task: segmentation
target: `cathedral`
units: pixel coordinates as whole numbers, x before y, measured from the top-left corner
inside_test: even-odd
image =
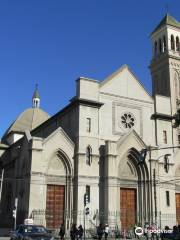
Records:
[[[180,107],[180,23],[167,13],[151,34],[152,52],[152,59],[150,63],[150,68],[152,79],[152,96],[148,93],[133,73],[129,66],[125,65],[102,81],[81,77],[76,80],[76,95],[70,100],[69,104],[54,115],[50,116],[40,108],[40,97],[37,86],[32,98],[32,107],[27,109],[17,117],[1,138],[0,147],[0,175],[1,179],[0,194],[0,227],[13,226],[14,222],[13,209],[17,217],[17,223],[22,223],[27,218],[33,218],[35,224],[42,224],[50,229],[58,229],[61,223],[65,224],[66,229],[69,229],[72,223],[83,224],[85,220],[87,230],[101,223],[108,223],[111,229],[116,228],[123,230],[129,230],[136,224],[143,226],[147,223],[154,223],[162,228],[167,225],[171,227],[180,223],[180,128],[174,124],[173,117]]]

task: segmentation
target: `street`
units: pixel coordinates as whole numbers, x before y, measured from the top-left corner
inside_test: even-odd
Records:
[[[0,237],[0,240],[8,240],[11,238],[9,237]],[[137,240],[137,238],[133,238],[130,240]],[[85,238],[88,240],[92,239],[93,240],[93,238]],[[114,238],[109,238],[109,240],[114,240]],[[123,238],[119,238],[119,240],[125,240]],[[69,238],[64,238],[69,240],[71,239]],[[145,239],[141,238],[139,239],[143,240]],[[54,238],[57,239],[59,238]],[[102,239],[104,240],[104,238]]]

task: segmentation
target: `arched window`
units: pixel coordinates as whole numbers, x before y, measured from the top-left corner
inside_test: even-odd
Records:
[[[176,37],[176,51],[180,51],[180,48],[179,37]]]
[[[171,50],[175,50],[175,48],[174,37],[175,36],[171,35]]]
[[[157,41],[155,41],[154,46],[154,55],[156,58],[157,54]]]
[[[91,165],[92,159],[92,150],[90,146],[89,145],[86,149],[86,163],[87,165]]]
[[[159,53],[162,53],[162,42],[160,38],[159,41]]]
[[[166,50],[166,38],[167,37],[163,36],[163,52],[167,51]]]

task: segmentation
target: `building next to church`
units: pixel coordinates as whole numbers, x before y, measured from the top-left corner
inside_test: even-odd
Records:
[[[72,222],[83,223],[84,215],[84,193],[88,194],[88,206],[91,213],[85,216],[87,228],[91,228],[100,222],[109,224],[111,228],[130,229],[135,224],[156,223],[160,226],[180,224],[180,152],[177,147],[180,143],[180,131],[178,127],[174,128],[172,118],[179,108],[180,102],[180,23],[167,14],[151,34],[152,46],[152,59],[150,65],[153,92],[152,96],[147,92],[126,64],[102,81],[81,77],[76,82],[76,94],[67,106],[51,117],[40,108],[40,98],[37,88],[33,96],[33,106],[22,113],[12,124],[1,139],[0,150],[0,158],[3,183],[1,187],[0,216],[0,226],[5,226],[13,222],[13,211],[15,204],[15,199],[18,199],[17,210],[17,222],[21,223],[25,218],[32,217],[36,223],[40,223],[50,228],[57,229],[63,221],[68,230]],[[145,161],[141,161],[142,149],[148,149]]]

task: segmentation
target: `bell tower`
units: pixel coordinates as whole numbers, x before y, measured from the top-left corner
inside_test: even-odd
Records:
[[[156,128],[156,145],[161,144],[160,139],[165,139],[161,141],[163,143],[165,142],[166,134],[168,134],[168,140],[166,144],[174,144],[172,145],[180,144],[180,129],[174,129],[171,121],[171,117],[175,114],[180,107],[180,22],[179,22],[168,14],[165,15],[165,16],[151,34],[152,48],[152,58],[151,62],[150,67],[152,78],[152,89],[154,100],[155,108],[155,112],[154,116]],[[169,132],[166,133],[167,128]]]
[[[36,84],[35,90],[33,94],[32,101],[32,107],[35,108],[39,108],[40,106],[40,97],[38,89],[38,85]]]
[[[168,14],[166,15],[152,33],[151,35],[152,45],[152,59],[150,67],[151,71],[152,79],[152,84],[153,96],[157,95],[156,94],[168,97],[170,97],[171,103],[171,107],[172,115],[176,113],[178,108],[180,107],[180,23]]]

